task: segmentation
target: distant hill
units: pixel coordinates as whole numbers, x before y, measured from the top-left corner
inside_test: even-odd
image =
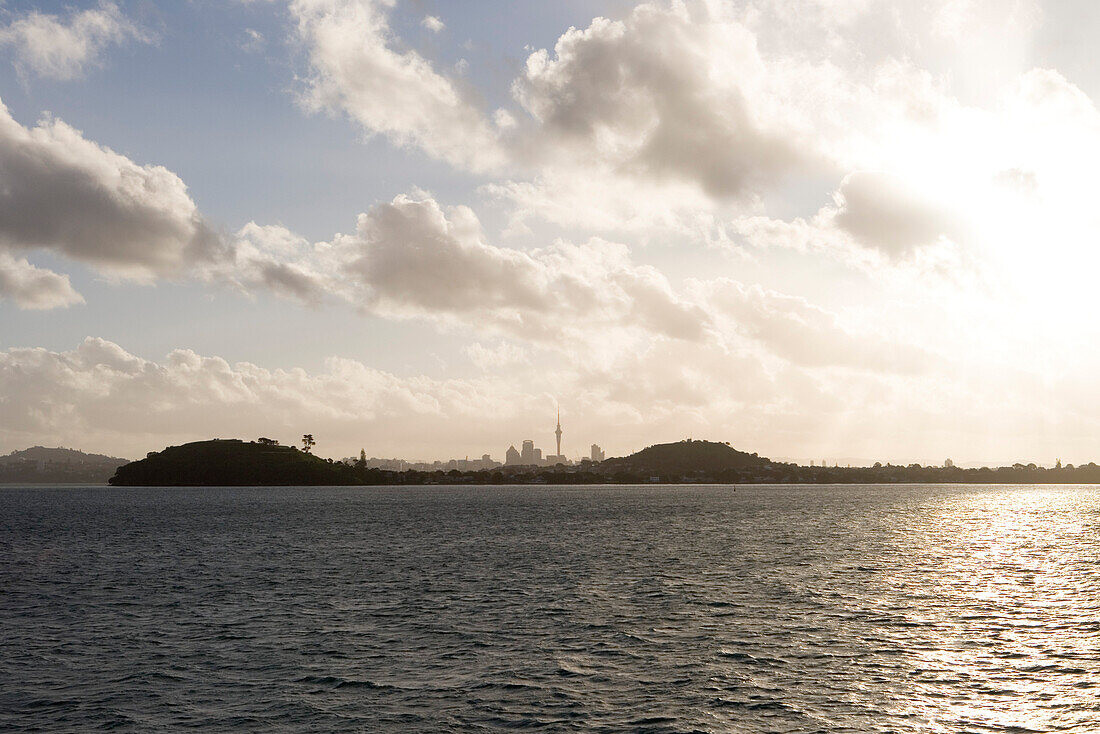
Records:
[[[687,440],[678,442],[654,445],[626,457],[608,459],[599,464],[600,473],[626,472],[647,476],[676,477],[704,474],[715,476],[725,473],[762,468],[772,464],[768,459],[736,450],[724,443],[704,441]]]
[[[0,463],[11,463],[26,460],[42,461],[64,463],[113,463],[120,466],[130,460],[98,454],[92,454],[69,448],[51,448],[40,446],[35,446],[24,450],[14,451],[7,455],[0,457]]]
[[[334,463],[288,446],[276,446],[230,439],[204,441],[169,447],[159,452],[153,452],[145,459],[121,466],[109,483],[118,486],[299,486],[344,485],[361,483],[352,468],[341,463]]]
[[[106,483],[118,467],[127,463],[127,459],[96,454],[89,454],[73,449],[36,446],[0,456],[0,483]]]

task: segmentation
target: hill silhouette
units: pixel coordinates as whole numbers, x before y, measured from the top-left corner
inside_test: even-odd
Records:
[[[734,449],[727,444],[707,441],[686,440],[678,442],[654,445],[629,456],[607,459],[599,465],[600,473],[627,472],[657,476],[688,476],[699,473],[715,474],[763,467],[772,464],[768,459]]]
[[[36,446],[14,452],[0,457],[0,482],[11,483],[106,483],[118,467],[127,463],[127,459],[96,454],[89,454],[73,449]]]
[[[65,448],[52,448],[40,446],[34,446],[23,450],[13,451],[9,454],[0,458],[0,462],[6,463],[16,461],[25,460],[80,464],[110,464],[119,465],[129,462],[125,459],[98,454],[86,453],[75,449]]]
[[[108,483],[115,486],[296,486],[348,485],[361,483],[352,468],[340,463],[334,463],[288,446],[275,446],[230,439],[204,441],[169,447],[160,452],[153,452],[145,459],[121,466]]]

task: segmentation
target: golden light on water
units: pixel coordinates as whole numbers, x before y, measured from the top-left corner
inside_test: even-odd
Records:
[[[898,696],[904,712],[935,723],[931,731],[958,731],[960,727],[1016,727],[1024,731],[1047,731],[1080,723],[1097,699],[1092,683],[1081,679],[1095,656],[1099,608],[1096,602],[1097,514],[1095,503],[1083,503],[1068,489],[1014,488],[1001,490],[973,489],[938,500],[927,525],[902,532],[911,547],[894,563],[887,593],[892,603],[906,605],[906,589],[919,588],[932,592],[911,600],[917,640],[906,645],[912,695]]]

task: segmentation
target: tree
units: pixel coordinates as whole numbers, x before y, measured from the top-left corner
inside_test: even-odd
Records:
[[[312,434],[304,434],[302,440],[303,446],[303,450],[307,453],[311,451],[312,447],[316,445],[316,443]]]
[[[362,470],[366,468],[366,460],[365,449],[361,449],[360,456],[358,460],[355,464],[356,468]]]

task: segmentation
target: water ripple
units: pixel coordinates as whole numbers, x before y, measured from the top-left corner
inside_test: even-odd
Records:
[[[1093,487],[748,487],[301,489],[0,489],[0,731],[175,730],[285,732],[495,732],[516,729],[599,732],[1094,732],[1100,729],[1100,654],[1100,491]]]

